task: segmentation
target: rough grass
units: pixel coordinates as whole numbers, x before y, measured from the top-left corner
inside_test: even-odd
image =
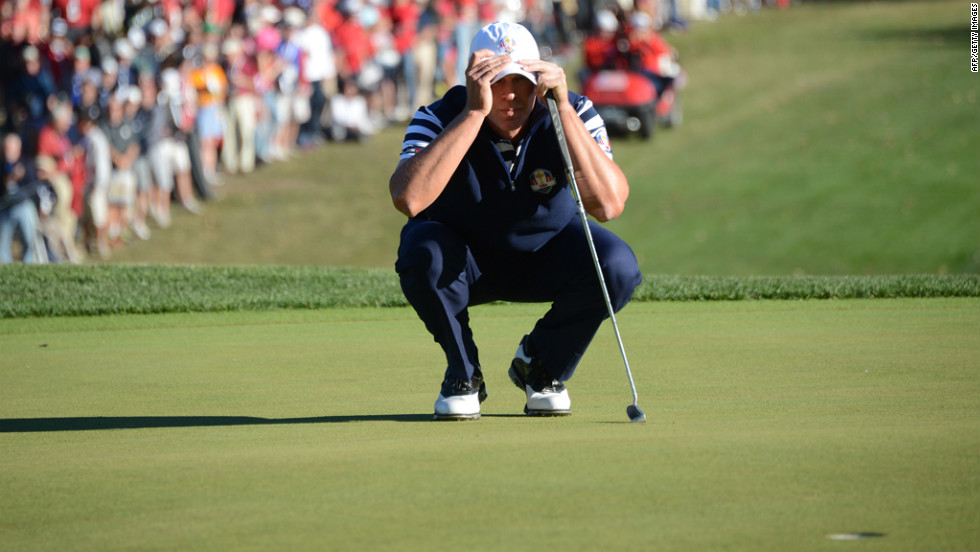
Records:
[[[0,317],[100,315],[104,314],[324,308],[407,305],[393,271],[376,269],[275,266],[233,267],[195,266],[44,266],[12,265],[0,267],[0,287],[5,293],[0,299]],[[663,301],[773,299],[823,299],[980,296],[980,275],[920,275],[821,277],[704,277],[648,275],[635,294],[635,301]]]

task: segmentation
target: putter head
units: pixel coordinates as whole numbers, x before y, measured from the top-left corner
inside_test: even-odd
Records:
[[[644,423],[646,420],[646,416],[640,409],[636,404],[631,404],[626,410],[631,422],[636,423]]]

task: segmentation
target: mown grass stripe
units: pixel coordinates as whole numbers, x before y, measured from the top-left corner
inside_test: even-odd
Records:
[[[0,317],[80,316],[129,313],[206,312],[279,309],[310,309],[348,307],[390,307],[407,305],[393,271],[382,269],[280,266],[150,266],[143,265],[46,266],[11,265],[0,267]],[[727,277],[648,275],[634,297],[638,301],[695,301],[773,299],[827,299],[925,297],[980,297],[980,275],[811,276],[789,277]]]

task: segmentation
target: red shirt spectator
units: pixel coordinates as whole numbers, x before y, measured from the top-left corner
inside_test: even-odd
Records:
[[[336,2],[333,0],[323,0],[318,2],[314,10],[318,17],[323,28],[332,35],[341,23],[343,19],[340,13],[336,8]]]
[[[194,0],[194,8],[203,20],[210,25],[220,29],[227,29],[230,24],[235,8],[235,0]]]
[[[418,4],[413,0],[394,0],[390,8],[390,18],[393,24],[392,32],[394,36],[394,44],[397,51],[403,55],[411,49],[414,43],[417,32],[418,21],[420,16]]]
[[[58,10],[66,21],[70,30],[77,32],[83,32],[87,31],[92,27],[93,19],[98,17],[97,11],[101,4],[100,0],[53,0],[52,7]]]
[[[49,27],[49,14],[42,4],[40,0],[8,0],[1,4],[0,19],[2,21],[3,31],[2,35],[4,39],[16,43],[26,42],[33,45],[42,45],[42,35]]]
[[[346,17],[332,35],[335,50],[344,64],[340,69],[341,74],[348,76],[353,76],[359,73],[364,62],[374,55],[373,47],[369,36],[354,17]]]
[[[601,69],[617,67],[619,65],[617,62],[620,57],[617,48],[615,35],[610,36],[604,35],[594,35],[586,38],[583,42],[583,54],[585,67],[590,71],[596,71]]]
[[[85,165],[76,156],[67,132],[71,124],[71,110],[64,111],[64,117],[56,110],[56,114],[52,122],[42,128],[38,140],[37,156],[48,156],[57,161],[57,171],[64,174],[71,180],[73,192],[71,209],[77,216],[81,216],[84,196],[85,174]]]
[[[671,60],[673,50],[660,34],[652,30],[640,30],[631,34],[630,47],[631,53],[637,57],[641,69],[659,75],[664,74],[664,60]]]

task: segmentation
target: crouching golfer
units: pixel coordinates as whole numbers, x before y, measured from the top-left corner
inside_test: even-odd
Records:
[[[608,312],[580,218],[569,188],[557,139],[543,97],[548,90],[554,92],[586,211],[601,222],[613,219],[623,211],[629,184],[612,157],[604,124],[587,98],[568,91],[563,69],[541,59],[533,36],[522,26],[498,21],[481,29],[472,41],[465,86],[452,87],[441,100],[418,110],[406,132],[399,164],[389,182],[394,206],[410,218],[402,230],[396,266],[403,292],[446,355],[448,366],[435,406],[435,419],[477,419],[486,393],[477,350],[469,324],[468,307],[497,300],[520,302],[552,302],[551,308],[521,340],[508,375],[525,394],[527,415],[570,415],[570,399],[565,386]],[[627,304],[641,278],[635,255],[624,241],[591,221],[591,230],[613,306],[617,311]]]

